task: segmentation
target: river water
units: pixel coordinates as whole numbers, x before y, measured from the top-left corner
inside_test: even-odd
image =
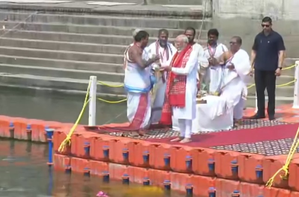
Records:
[[[154,188],[155,187],[150,188],[136,184],[124,185],[120,182],[116,182],[105,183],[98,177],[93,176],[89,177],[74,173],[70,174],[67,174],[63,172],[50,170],[46,163],[47,163],[48,153],[47,145],[27,142],[5,140],[1,139],[0,142],[0,196],[3,197],[95,197],[99,191],[103,191],[109,194],[109,197],[181,197],[185,195],[172,192],[173,193],[165,193],[162,189]]]
[[[128,186],[124,185],[120,182],[103,183],[99,177],[85,177],[79,174],[73,173],[71,175],[56,171],[51,171],[46,164],[48,156],[47,145],[18,141],[11,141],[0,138],[0,197],[16,197],[20,196],[25,197],[92,197],[96,196],[97,192],[102,191],[109,193],[109,197],[181,197],[186,195],[175,193],[165,193],[162,189],[154,188],[148,188],[143,186],[131,184]],[[83,104],[84,95],[73,95],[58,93],[51,93],[43,91],[27,90],[14,90],[5,88],[1,88],[0,101],[0,114],[3,115],[64,122],[69,123],[75,122]],[[112,122],[122,122],[126,121],[126,103],[118,104],[107,104],[99,101],[97,104],[97,124],[102,124]],[[83,118],[81,124],[87,124],[88,108]]]
[[[85,96],[83,95],[73,95],[61,93],[51,93],[46,91],[36,90],[13,90],[9,88],[1,88],[0,101],[0,114],[3,115],[13,116],[36,119],[40,119],[52,121],[57,121],[62,122],[71,123],[75,122],[81,110]],[[127,121],[126,114],[126,102],[118,104],[109,104],[99,101],[97,103],[97,124],[102,124],[110,122],[123,122]],[[87,124],[88,116],[88,105],[84,115],[81,122],[83,124]],[[112,98],[108,100],[113,100]]]

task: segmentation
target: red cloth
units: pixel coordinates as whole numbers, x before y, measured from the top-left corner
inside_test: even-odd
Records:
[[[172,123],[172,107],[177,107],[181,108],[185,107],[186,82],[187,76],[185,75],[178,75],[172,72],[170,72],[167,81],[166,92],[166,96],[164,104],[162,109],[162,113],[161,117],[160,124],[167,125],[171,125]],[[177,52],[174,56],[170,64],[171,67],[178,68],[185,68],[186,65],[189,59],[190,55],[192,51],[192,45],[187,45],[184,50],[179,53]]]

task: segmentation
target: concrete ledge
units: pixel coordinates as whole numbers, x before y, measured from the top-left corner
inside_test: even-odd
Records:
[[[16,86],[31,87],[45,89],[51,89],[55,90],[57,89],[69,91],[86,91],[87,89],[89,80],[66,78],[50,77],[33,75],[23,74],[0,73],[0,81],[3,87],[4,86]],[[113,88],[105,86],[99,85],[98,86],[98,92],[104,94],[124,95],[125,93],[124,88]],[[106,83],[114,85],[119,85],[122,83],[108,82],[104,82]]]
[[[25,11],[38,12],[53,12],[57,13],[58,12],[78,14],[82,14],[109,15],[127,15],[134,16],[169,17],[192,18],[203,18],[203,8],[200,9],[200,6],[197,6],[197,9],[183,8],[174,8],[164,7],[160,5],[135,5],[127,6],[129,5],[117,6],[105,6],[89,5],[84,2],[70,2],[72,3],[50,4],[30,4],[22,3],[18,4],[12,3],[0,3],[0,9],[5,10]],[[212,15],[211,10],[206,10],[205,13],[206,17],[211,17]]]
[[[58,96],[64,95],[71,96],[69,95],[78,96],[86,95],[86,91],[78,90],[70,90],[55,88],[38,87],[21,85],[15,85],[0,83],[0,87],[2,92],[14,90],[19,92],[23,92],[24,91],[36,94],[46,93],[52,96],[55,95],[60,95]],[[99,93],[98,91],[97,96],[98,96],[105,99],[113,98],[114,99],[121,99],[126,98],[126,95],[124,94],[119,94]]]

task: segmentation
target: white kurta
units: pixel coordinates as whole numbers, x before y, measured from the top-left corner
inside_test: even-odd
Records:
[[[126,50],[124,54],[125,77],[124,81],[124,85],[127,92],[127,117],[130,123],[134,125],[138,122],[139,129],[149,128],[148,127],[151,123],[150,119],[151,117],[151,100],[149,92],[152,86],[150,78],[150,67],[144,69],[140,68],[137,64],[130,61]],[[148,59],[148,54],[144,52],[142,58],[146,60]],[[141,100],[142,96],[146,96],[147,103]],[[142,114],[141,115],[139,111],[140,109],[144,109]]]
[[[224,73],[224,77],[222,85],[222,92],[221,97],[225,98],[227,102],[227,107],[232,107],[239,117],[243,114],[243,109],[242,102],[240,105],[240,101],[243,102],[242,99],[246,99],[247,94],[247,90],[246,83],[250,78],[249,74],[251,69],[250,63],[250,59],[248,54],[245,50],[241,49],[236,53],[235,53],[233,57],[230,62],[235,66],[235,70],[230,70],[226,68],[225,67]],[[236,106],[237,106],[237,113],[236,110]]]
[[[196,56],[197,62],[195,68],[196,66],[196,79],[199,80],[198,75],[198,71],[200,71],[201,67],[207,67],[209,63],[208,64],[208,59],[206,58],[204,54],[204,50],[202,46],[199,44],[195,43],[192,47],[192,53]],[[179,131],[180,129],[178,123],[178,119],[177,121],[176,117],[172,117],[172,129],[176,131]],[[196,84],[196,80],[193,85],[198,85]],[[197,86],[196,88],[196,94],[197,92]],[[191,54],[190,57],[191,59]]]
[[[192,46],[192,50],[197,52],[194,53],[197,53],[198,65],[197,64],[198,70],[199,72],[201,68],[207,68],[209,64],[207,57],[205,55],[204,49],[200,44],[196,43]],[[199,80],[198,76],[197,74],[197,79]]]
[[[179,75],[186,75],[187,77],[186,81],[186,85],[185,102],[186,100],[185,107],[182,108],[174,107],[173,108],[173,115],[175,119],[182,119],[191,120],[195,119],[196,115],[196,103],[197,87],[196,83],[197,79],[198,61],[198,56],[197,51],[192,51],[190,55],[189,59],[185,67],[186,68],[172,68],[172,72]]]
[[[209,84],[209,92],[212,93],[218,92],[221,85],[222,77],[223,79],[222,67],[220,66],[213,66],[209,67],[208,71],[205,76],[204,82],[206,83],[204,84]],[[208,60],[211,56],[211,55],[218,60],[222,55],[224,52],[228,51],[227,47],[223,44],[219,43],[218,45],[217,43],[216,49],[206,47],[204,50],[204,55]]]
[[[248,76],[250,69],[250,63],[248,54],[244,50],[240,49],[233,57],[231,61],[235,66],[235,70],[229,70],[228,68],[224,68],[224,75],[223,82],[221,86],[222,90],[222,94],[216,97],[214,96],[207,96],[207,104],[199,104],[198,108],[199,107],[197,116],[204,117],[203,119],[198,118],[198,128],[202,131],[214,131],[225,130],[230,129],[233,125],[233,115],[234,117],[237,109],[237,113],[242,113],[244,108],[238,108],[243,97],[246,92],[244,92],[246,85],[244,82]]]
[[[151,122],[154,123],[159,122],[161,118],[162,108],[164,103],[166,87],[166,82],[163,82],[162,78],[160,78],[155,85],[156,86],[157,86],[155,98],[151,98],[153,99],[152,112]],[[154,55],[158,55],[160,56],[160,63],[162,67],[169,66],[170,63],[174,54],[175,54],[177,50],[176,49],[171,43],[167,43],[167,47],[166,49],[162,47],[159,45],[158,54],[157,54],[156,45],[157,42],[155,42],[151,44],[144,50],[148,53],[149,57],[152,57]],[[169,58],[167,59],[166,51],[164,50],[168,50]],[[164,76],[166,80],[166,73],[164,73]]]

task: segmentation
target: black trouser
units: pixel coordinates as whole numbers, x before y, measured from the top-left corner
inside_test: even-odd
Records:
[[[255,69],[255,76],[254,74],[257,99],[257,104],[258,110],[257,115],[260,116],[264,116],[265,114],[265,89],[267,89],[268,95],[268,107],[267,111],[269,116],[274,116],[275,112],[275,96],[276,82],[276,78],[275,71],[267,71],[259,70]]]

